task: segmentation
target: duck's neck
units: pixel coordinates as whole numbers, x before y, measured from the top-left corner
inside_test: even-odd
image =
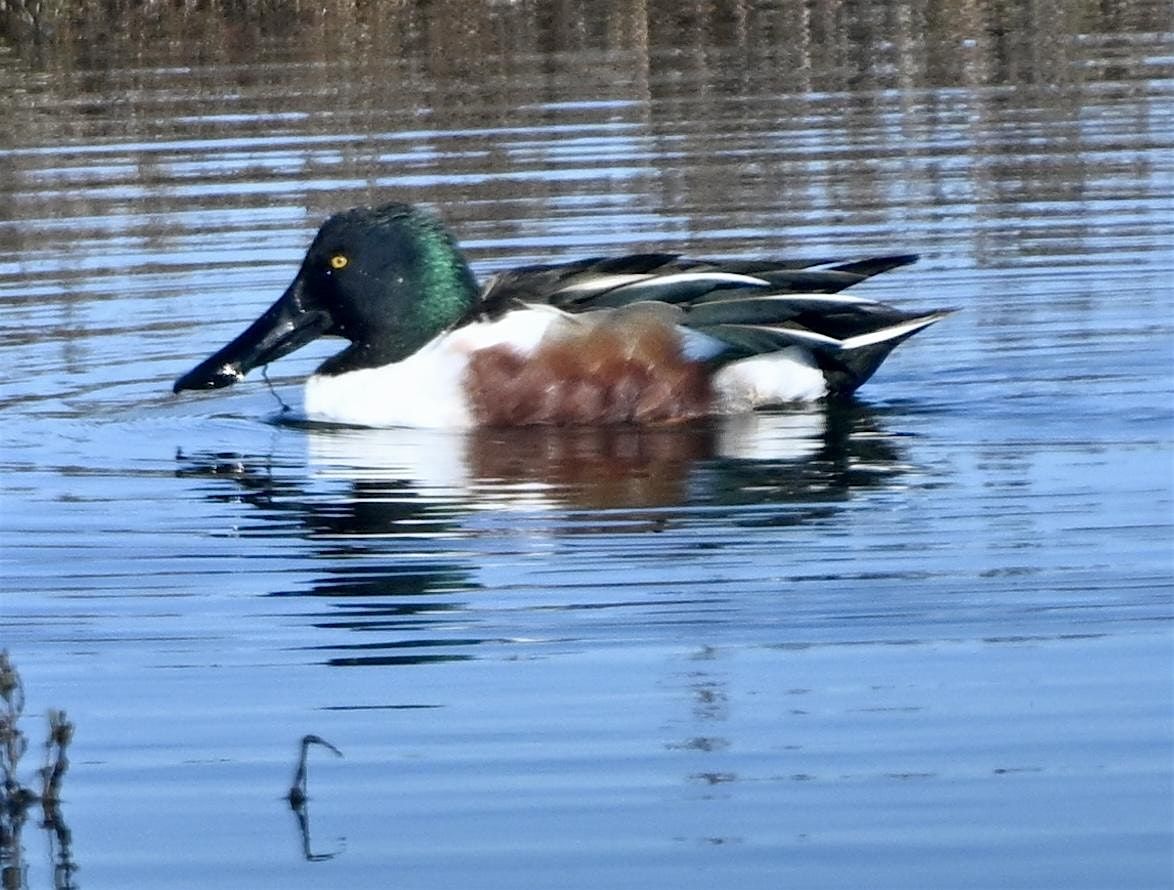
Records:
[[[442,297],[434,294],[431,300],[422,302],[414,312],[402,314],[394,328],[367,332],[361,339],[356,339],[343,351],[327,359],[317,370],[316,374],[333,376],[360,369],[380,367],[401,362],[414,354],[438,336],[452,328],[469,315],[474,303],[466,297],[451,292]]]

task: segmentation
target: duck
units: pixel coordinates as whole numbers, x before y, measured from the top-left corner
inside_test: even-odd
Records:
[[[908,311],[843,291],[872,277],[917,261],[914,254],[894,254],[854,260],[707,260],[655,252],[532,265],[501,272],[479,283],[451,231],[431,211],[401,202],[336,212],[319,227],[294,278],[282,295],[236,338],[174,381],[173,392],[219,389],[240,382],[248,374],[323,336],[343,338],[347,346],[321,363],[304,384],[305,420],[350,426],[452,428],[618,424],[662,425],[777,406],[851,397],[899,343],[951,314],[953,309]]]

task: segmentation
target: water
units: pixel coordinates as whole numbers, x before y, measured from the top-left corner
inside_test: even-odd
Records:
[[[0,319],[4,561],[0,635],[27,687],[25,781],[33,783],[47,708],[65,708],[76,728],[60,814],[67,844],[29,818],[7,861],[23,886],[278,887],[1172,887],[1172,654],[1174,130],[1169,10],[1146,2],[1078,15],[1062,5],[930,7],[908,2],[873,10],[829,4],[715,11],[602,4],[569,19],[523,5],[301,13],[302,19],[145,8],[111,34],[80,13],[36,51],[23,35],[0,51],[0,87],[10,111],[0,141]],[[459,232],[479,273],[533,261],[662,247],[702,255],[850,256],[914,250],[922,262],[870,282],[864,293],[912,307],[958,306],[965,310],[902,346],[849,407],[774,412],[671,430],[494,431],[466,434],[309,428],[280,421],[278,403],[261,380],[211,395],[172,397],[171,380],[230,338],[282,291],[322,217],[353,204],[391,199],[430,204]],[[309,805],[298,819],[284,799],[302,735],[316,732],[344,752],[310,751]],[[333,348],[323,342],[270,368],[279,397],[297,405],[299,380]]]

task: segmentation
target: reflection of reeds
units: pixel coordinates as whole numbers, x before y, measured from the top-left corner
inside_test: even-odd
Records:
[[[46,762],[41,771],[42,781],[42,802],[56,804],[60,799],[60,787],[62,779],[68,767],[67,748],[72,738],[74,726],[68,720],[64,711],[52,708],[48,712],[49,734],[46,740]]]
[[[191,234],[182,215],[196,208],[271,214],[274,193],[285,210],[305,207],[307,225],[346,206],[395,199],[436,205],[472,241],[472,258],[538,262],[547,251],[512,257],[482,254],[491,243],[533,238],[538,220],[554,219],[556,233],[580,217],[601,243],[658,251],[680,241],[733,256],[763,249],[755,233],[772,232],[772,249],[792,249],[832,224],[843,234],[816,237],[856,250],[885,230],[921,230],[919,250],[954,255],[958,232],[975,230],[979,250],[1026,243],[1006,219],[1119,188],[1141,196],[1156,188],[1149,149],[1160,125],[1146,86],[1169,21],[1167,6],[1150,0],[1057,4],[1052,0],[904,0],[889,4],[786,0],[777,3],[601,0],[597,3],[289,0],[0,0],[0,37],[20,58],[0,64],[0,93],[17,95],[0,136],[0,218],[29,221],[0,231],[0,251],[58,262],[106,218],[123,218],[152,254],[170,253]],[[1085,238],[1099,238],[1094,214],[1076,214],[1052,251],[1081,253]],[[1137,135],[1130,162],[1097,147],[1114,133]],[[65,264],[60,287],[67,306],[85,297],[71,283],[90,274]],[[79,166],[56,158],[56,147],[106,145]],[[1161,238],[1155,215],[1130,213],[1137,238]],[[61,325],[61,340],[86,337],[84,325]],[[1103,123],[1089,112],[1108,100],[1114,109]],[[1110,100],[1098,84],[1129,92]],[[132,213],[119,195],[137,193]],[[73,220],[69,227],[45,227],[53,219]],[[242,161],[227,160],[244,144]]]
[[[265,38],[293,34],[325,56],[428,54],[446,73],[460,73],[502,54],[536,51],[554,53],[586,48],[648,51],[663,49],[695,56],[695,65],[706,65],[705,51],[733,44],[757,53],[785,46],[790,60],[779,72],[807,76],[813,63],[824,57],[851,78],[886,66],[885,52],[903,52],[923,41],[936,47],[908,63],[954,70],[1001,64],[1009,43],[1026,39],[1037,50],[1055,42],[1055,36],[1126,31],[1161,33],[1169,27],[1168,10],[1147,0],[1061,4],[1046,0],[1009,4],[1001,0],[910,0],[889,4],[846,4],[838,0],[796,0],[767,4],[744,0],[715,3],[698,0],[604,0],[589,4],[532,2],[510,3],[446,0],[361,3],[351,0],[7,0],[0,0],[0,35],[21,47],[70,46],[82,53],[93,47],[110,53],[110,45],[146,45],[158,38],[182,38],[182,44],[201,46],[201,53],[247,52]],[[1022,72],[1025,80],[1059,73],[1046,59],[1025,59],[1033,70]],[[975,60],[964,39],[983,43],[987,58]],[[908,77],[912,68],[898,65],[899,76]]]
[[[0,865],[0,885],[7,889],[25,887],[21,833],[30,806],[39,800],[42,808],[42,827],[51,832],[50,843],[54,845],[55,888],[73,888],[72,875],[77,868],[72,859],[69,831],[59,809],[61,784],[68,767],[67,749],[72,739],[74,728],[63,711],[54,708],[48,711],[49,732],[46,742],[46,762],[41,771],[41,791],[39,795],[21,782],[18,775],[20,762],[27,749],[27,739],[18,724],[23,714],[25,699],[22,681],[7,652],[0,650],[0,746]]]
[[[18,774],[20,761],[27,749],[27,739],[18,724],[23,712],[25,698],[22,681],[7,652],[0,650],[0,698],[3,702],[3,709],[0,713],[0,774],[3,780],[3,794],[5,806],[24,805],[38,799],[48,805],[56,805],[60,799],[61,782],[68,767],[67,749],[72,738],[74,728],[63,710],[52,708],[48,711],[49,732],[46,741],[46,762],[40,773],[42,780],[40,796],[20,782]]]
[[[27,806],[32,794],[19,782],[18,771],[20,761],[27,749],[27,740],[18,724],[23,712],[25,698],[22,682],[6,651],[0,651],[0,697],[3,701],[3,709],[0,713],[0,775],[3,779],[3,801],[6,812],[14,807]]]

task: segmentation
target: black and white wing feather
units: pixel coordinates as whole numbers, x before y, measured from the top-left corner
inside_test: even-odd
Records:
[[[849,394],[866,381],[897,344],[949,314],[949,308],[914,313],[842,291],[875,275],[916,262],[916,255],[887,255],[852,261],[827,260],[723,261],[690,259],[671,254],[648,253],[612,258],[593,258],[564,264],[532,265],[501,273],[486,283],[477,315],[492,318],[526,305],[547,305],[572,314],[621,309],[651,303],[674,307],[677,323],[689,331],[688,348],[695,357],[721,364],[798,345],[810,353],[823,371],[831,394]]]

